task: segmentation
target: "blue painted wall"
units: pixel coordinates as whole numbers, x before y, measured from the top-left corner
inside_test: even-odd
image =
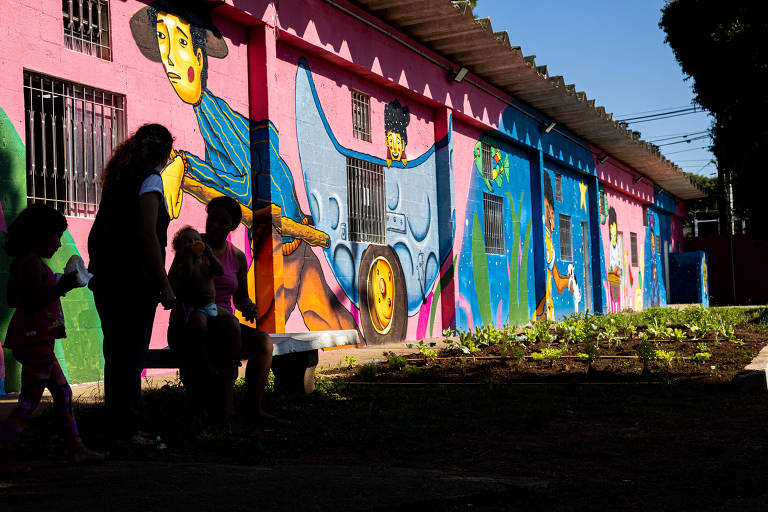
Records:
[[[670,275],[675,277],[670,280],[670,302],[682,304],[698,303],[704,306],[709,306],[707,255],[704,251],[687,252],[670,254]]]

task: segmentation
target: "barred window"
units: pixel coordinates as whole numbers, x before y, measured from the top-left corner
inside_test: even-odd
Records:
[[[108,0],[62,0],[63,14],[63,22],[66,48],[107,60],[111,60],[110,37],[110,21]]]
[[[101,171],[115,146],[123,139],[125,121],[124,96],[25,71],[24,80],[27,170],[27,193],[28,203],[43,202],[70,216],[94,217],[100,197]]]
[[[556,201],[562,202],[563,198],[562,193],[562,175],[558,173],[555,173],[555,187]]]
[[[499,196],[487,193],[483,193],[484,221],[484,237],[486,253],[491,254],[504,254],[504,229],[503,206],[503,199]]]
[[[569,215],[559,214],[560,253],[560,260],[569,261],[573,260],[572,234],[571,227],[571,219]]]
[[[634,268],[638,266],[638,255],[637,238],[637,234],[633,232],[630,232],[631,256],[631,264]]]
[[[491,146],[486,142],[481,142],[482,172],[483,178],[489,180],[493,180],[493,171],[492,173],[493,165]]]
[[[358,158],[347,157],[347,176],[349,215],[349,240],[356,242],[367,242],[377,244],[385,244],[385,189],[384,172],[382,166]]]
[[[642,210],[642,216],[643,226],[646,227],[648,226],[648,209],[647,205],[643,205]]]
[[[351,90],[352,106],[353,130],[353,137],[362,140],[371,142],[371,125],[370,121],[371,117],[370,100],[370,96],[357,90]]]

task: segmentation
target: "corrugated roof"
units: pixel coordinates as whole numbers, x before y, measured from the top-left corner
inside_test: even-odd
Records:
[[[536,65],[535,56],[523,56],[520,46],[512,46],[507,31],[494,32],[489,18],[475,18],[468,1],[434,0],[352,0],[357,5],[456,64],[467,68],[478,77],[528,104],[579,136],[605,151],[610,156],[649,178],[680,199],[692,199],[705,197],[704,193],[687,178],[679,167],[662,155],[656,147],[640,139],[638,134],[613,120],[612,115],[572,84],[567,84],[562,76],[551,76],[546,66]]]

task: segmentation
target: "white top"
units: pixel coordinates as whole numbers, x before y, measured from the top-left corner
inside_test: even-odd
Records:
[[[164,196],[163,184],[161,176],[155,173],[151,174],[143,181],[139,191],[139,196],[140,196],[149,192],[158,192],[160,195],[166,210],[168,210],[168,206]]]

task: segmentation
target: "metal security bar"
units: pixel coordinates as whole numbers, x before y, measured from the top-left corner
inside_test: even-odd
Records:
[[[499,196],[483,192],[484,221],[484,237],[486,253],[491,254],[504,254],[504,229],[503,206],[503,199]]]
[[[353,127],[353,137],[359,139],[370,142],[371,141],[370,104],[370,96],[356,90],[351,90]]]
[[[123,139],[125,119],[124,96],[25,71],[24,80],[27,170],[27,193],[28,203],[43,202],[70,216],[94,217],[100,197],[101,171],[115,146]]]
[[[561,202],[563,201],[562,190],[562,175],[558,173],[555,173],[555,187],[556,201]]]
[[[560,246],[560,259],[566,261],[573,261],[572,233],[571,226],[571,217],[563,214],[559,214],[559,224]]]
[[[491,149],[491,145],[485,142],[481,142],[482,172],[483,178],[489,180],[493,179],[493,163]]]
[[[386,227],[385,220],[385,190],[384,171],[382,166],[358,158],[347,157],[347,176],[349,215],[349,231],[350,241],[359,242],[367,242],[375,244],[385,244],[386,240],[385,235]]]
[[[109,5],[108,0],[62,0],[62,8],[65,42],[67,48],[106,60],[111,60],[110,37],[110,28]]]
[[[637,234],[633,232],[630,232],[631,254],[631,266],[636,267],[638,266],[638,255],[637,238]]]

